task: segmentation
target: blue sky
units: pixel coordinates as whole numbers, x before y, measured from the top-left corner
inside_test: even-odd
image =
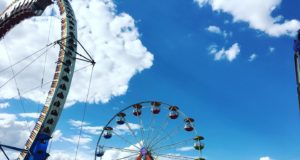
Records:
[[[157,100],[180,106],[181,110],[195,119],[198,132],[205,137],[206,147],[203,152],[203,156],[211,160],[297,160],[300,156],[300,123],[293,59],[293,27],[280,29],[276,33],[272,31],[273,24],[268,24],[267,28],[254,26],[255,22],[244,17],[235,19],[237,16],[234,7],[239,8],[239,2],[235,7],[223,5],[219,8],[214,4],[214,0],[208,2],[199,0],[201,7],[194,0],[166,0],[162,1],[144,0],[132,0],[128,1],[115,1],[116,9],[116,14],[126,13],[135,20],[135,26],[138,30],[141,42],[154,57],[152,65],[145,65],[144,70],[133,75],[128,80],[128,86],[127,90],[118,95],[108,95],[111,99],[105,103],[93,104],[88,104],[85,120],[91,126],[100,126],[105,124],[119,109],[144,100]],[[79,100],[76,104],[65,109],[57,128],[65,137],[54,143],[52,148],[58,150],[66,150],[72,152],[76,145],[68,142],[67,138],[79,134],[79,129],[71,125],[70,120],[81,120],[84,104]],[[300,18],[296,8],[300,2],[283,0],[278,2],[270,17],[280,17],[276,24],[281,24],[288,20]],[[2,99],[2,103],[9,102],[11,107],[0,109],[1,113],[18,114],[22,111],[15,100],[8,100]],[[81,149],[84,153],[94,149],[97,137],[89,134],[91,141],[85,144],[90,148]],[[239,13],[244,14],[259,11],[259,9],[253,9],[250,4],[249,11]],[[36,108],[28,108],[27,112],[34,112]],[[27,105],[37,105],[32,102],[26,101]],[[218,54],[222,57],[216,58]],[[93,79],[95,84],[97,79]]]
[[[142,35],[142,41],[155,56],[154,66],[132,80],[130,84],[131,88],[127,95],[121,98],[123,100],[141,98],[159,99],[181,105],[185,112],[193,115],[200,125],[200,130],[206,136],[207,147],[203,153],[210,159],[255,159],[267,155],[275,159],[290,160],[300,158],[299,152],[300,142],[298,137],[299,133],[299,115],[296,95],[292,45],[292,38],[285,36],[274,38],[256,30],[249,29],[247,22],[231,23],[232,19],[230,15],[211,11],[211,7],[207,6],[200,8],[191,1],[180,0],[176,2],[172,1],[156,2],[146,0],[141,3],[137,1],[123,2],[118,3],[119,8],[131,14],[135,19],[140,20],[137,24]],[[212,44],[228,48],[234,43],[239,43],[241,51],[235,60],[231,62],[225,60],[215,61],[208,51],[208,47]],[[275,13],[281,14],[285,17],[299,19],[299,17],[291,7],[297,6],[296,2],[283,1]],[[232,37],[225,38],[219,35],[210,33],[206,29],[209,25],[214,25],[232,33]],[[252,53],[256,54],[258,58],[251,62],[247,61]],[[275,48],[273,52],[269,51],[270,47]],[[146,94],[136,95],[137,92]],[[223,23],[229,21],[228,25]]]

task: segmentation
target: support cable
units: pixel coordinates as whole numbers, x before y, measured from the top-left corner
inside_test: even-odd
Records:
[[[42,75],[41,84],[41,89],[43,86],[44,78],[46,66],[48,54],[48,49],[45,55],[44,63]],[[48,44],[50,40],[50,35],[52,27],[52,19],[50,16],[50,21],[48,34],[47,43]],[[53,5],[52,6],[53,8]]]
[[[42,90],[44,85],[42,84],[44,84],[44,80],[46,68],[47,61],[48,55],[48,50],[50,49],[47,49],[46,52],[44,62],[42,74],[41,83],[41,90],[43,93],[44,95],[45,91]],[[49,25],[48,36],[47,40],[47,44],[49,44],[50,40],[50,35],[52,27],[53,27],[51,15],[50,15],[49,19],[50,19]],[[38,113],[42,112],[42,109],[41,104],[40,106],[37,102],[37,111]],[[54,4],[52,4],[52,11],[54,8]],[[36,123],[38,121],[37,119]]]
[[[93,76],[94,66],[93,64],[92,68],[89,81],[88,90],[86,97],[85,103],[84,107],[83,114],[81,122],[79,136],[77,144],[75,156],[75,160],[76,160],[79,147],[81,137],[83,128],[83,125],[85,118],[87,107],[88,100],[91,86],[92,78]]]
[[[51,152],[53,140],[51,139],[49,143],[50,143],[48,148],[48,152],[46,153],[50,154]]]
[[[4,155],[7,159],[8,160],[9,160],[9,158],[6,153],[3,149],[1,145],[0,148],[0,149]]]
[[[25,57],[18,61],[13,64],[12,64],[9,66],[0,70],[0,74],[1,73],[20,63],[36,54],[44,50],[45,49],[46,49],[51,46],[53,46],[57,44],[61,41],[70,37],[65,37],[61,39],[60,39],[48,44],[44,47],[40,49]]]
[[[44,52],[41,54],[32,61],[19,71],[16,73],[9,79],[3,84],[0,86],[0,89],[6,85],[6,84],[17,76],[30,66],[30,65],[38,59],[44,54],[47,52]]]
[[[89,57],[93,64],[95,63],[95,62],[89,53],[81,43],[79,40],[75,38],[75,39],[85,52]]]
[[[85,52],[88,56],[88,57],[85,56],[81,54],[76,51],[74,51],[76,54],[77,55],[81,57],[83,58],[79,58],[73,57],[72,58],[87,62],[89,62],[94,65],[95,65],[96,62],[94,60],[87,51],[77,39],[76,40],[80,45]],[[67,46],[59,41],[60,42],[56,42],[61,46],[67,48]]]
[[[21,95],[22,96],[28,93],[40,88],[40,85],[38,85],[32,88],[22,92]],[[74,73],[75,73],[84,69],[87,69],[85,68],[92,66],[90,64],[86,66],[85,66],[74,71]],[[51,79],[50,81],[47,81],[42,85],[45,86],[51,83],[52,81]],[[13,97],[11,98],[16,98],[19,96],[17,95]]]
[[[7,83],[11,80],[13,79],[17,90],[18,96],[18,97],[20,100],[19,102],[21,106],[24,113],[26,113],[26,112],[23,101],[21,95],[20,90],[18,86],[18,84],[15,77],[16,75],[14,70],[12,66],[11,65],[11,59],[8,53],[8,50],[5,42],[4,40],[4,45],[5,49],[9,62],[10,66],[11,66],[10,68],[13,75],[13,78],[8,81],[7,82]],[[26,118],[26,126],[30,134],[31,130],[30,127],[28,123],[28,121]],[[0,88],[1,89],[3,86],[0,87]]]
[[[0,73],[1,73],[7,70],[16,65],[29,58],[45,49],[54,44],[52,43],[50,44],[49,44],[44,47],[40,49],[25,57],[13,64],[1,70],[0,69]]]

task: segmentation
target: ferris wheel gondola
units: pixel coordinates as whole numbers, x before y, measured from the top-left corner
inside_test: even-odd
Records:
[[[95,151],[95,160],[99,159],[102,160],[151,160],[162,159],[166,160],[170,159],[193,160],[205,160],[201,155],[203,148],[204,150],[203,136],[198,135],[194,119],[185,115],[177,106],[173,106],[162,102],[154,101],[145,101],[147,102],[142,102],[131,105],[123,109],[113,116],[104,127],[99,137]]]

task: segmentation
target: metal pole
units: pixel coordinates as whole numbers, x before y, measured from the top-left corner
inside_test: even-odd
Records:
[[[7,159],[8,160],[9,160],[8,156],[6,154],[1,145],[0,144],[0,149],[3,153]]]
[[[298,99],[298,103],[299,113],[300,111],[300,76],[299,78],[300,74],[300,64],[299,60],[300,48],[300,30],[299,28],[298,33],[295,40],[294,41],[294,57],[295,69],[296,79],[297,89]]]

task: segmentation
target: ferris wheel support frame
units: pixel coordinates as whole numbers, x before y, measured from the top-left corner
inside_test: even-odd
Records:
[[[59,119],[69,91],[74,71],[76,59],[77,41],[77,22],[73,10],[69,1],[67,0],[57,0],[58,5],[61,17],[61,38],[60,43],[61,43],[59,52],[58,61],[52,83],[45,103],[37,122],[28,139],[23,150],[17,159],[22,160],[35,160],[37,159],[42,160],[46,159],[49,155],[46,151],[51,136],[54,131]],[[0,39],[2,39],[6,33],[23,20],[36,16],[40,16],[48,6],[52,4],[52,0],[14,0],[0,15]]]
[[[298,103],[299,113],[300,111],[300,30],[299,28],[298,33],[295,40],[294,41],[294,57],[295,71],[296,79],[297,89],[298,99]]]

